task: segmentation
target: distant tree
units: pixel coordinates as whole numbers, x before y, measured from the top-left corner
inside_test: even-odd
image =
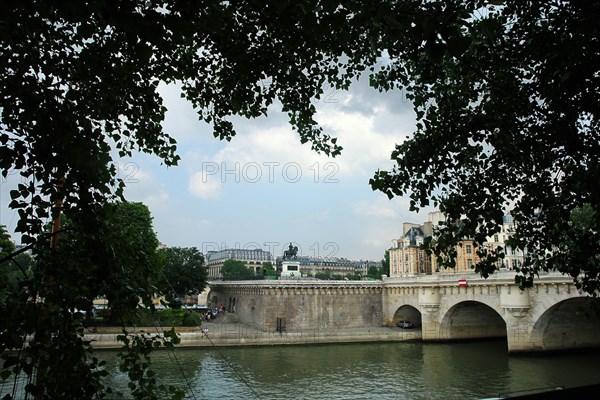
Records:
[[[8,255],[14,252],[15,246],[12,240],[10,235],[7,230],[5,225],[0,225],[0,259],[2,259]]]
[[[62,219],[64,234],[60,234],[56,252],[64,264],[76,256],[77,262],[72,268],[79,268],[78,264],[85,265],[86,273],[81,285],[91,285],[85,293],[74,292],[74,300],[84,294],[88,302],[100,295],[106,297],[112,310],[122,312],[136,308],[140,300],[149,305],[157,291],[156,287],[161,276],[162,265],[158,247],[159,243],[154,230],[150,211],[145,204],[137,202],[117,202],[104,205],[96,214],[97,218],[92,221],[82,216]],[[98,231],[89,234],[85,225],[89,223],[95,224]]]
[[[12,283],[17,277],[19,273],[18,267],[14,265],[11,260],[7,260],[7,261],[0,263],[0,305],[4,303],[7,290],[10,290]],[[13,253],[15,249],[15,246],[4,225],[0,225],[0,259],[2,259]]]
[[[380,280],[382,277],[383,268],[372,265],[368,269],[368,271],[367,276],[370,278]]]
[[[7,261],[0,263],[0,306],[3,304],[9,292],[16,292],[21,281],[31,278],[31,269],[33,260],[30,255],[26,252],[14,255],[15,250],[15,246],[5,226],[0,224],[0,260],[9,257]]]
[[[346,277],[350,280],[362,280],[362,274],[359,272],[355,272],[351,274],[348,274]]]
[[[383,274],[390,276],[390,259],[389,250],[385,250],[384,257],[381,261],[382,268],[383,270]]]
[[[267,276],[272,276],[276,275],[276,271],[272,263],[270,262],[265,262],[264,264],[263,262],[263,267],[264,275]]]
[[[330,280],[332,279],[332,275],[330,270],[326,270],[324,271],[320,271],[315,273],[315,277],[316,279],[325,280]]]
[[[0,225],[0,259],[3,259],[12,254],[15,250],[15,246],[12,240],[10,235],[7,231],[5,225]],[[11,260],[8,259],[0,264],[0,268],[6,268],[11,264]]]
[[[221,272],[224,280],[238,280],[246,278],[251,278],[255,276],[254,270],[246,267],[242,261],[230,259],[224,262],[221,268]]]
[[[160,280],[161,284],[160,288],[163,293],[167,293],[181,297],[187,294],[196,294],[201,293],[206,285],[208,273],[204,264],[204,256],[197,248],[193,247],[189,248],[179,247],[168,247],[159,251],[163,258],[164,265],[163,266],[162,276]]]

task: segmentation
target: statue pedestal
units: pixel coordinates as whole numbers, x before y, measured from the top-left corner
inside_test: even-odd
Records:
[[[281,276],[282,278],[289,277],[294,277],[298,278],[302,277],[302,275],[300,269],[300,263],[297,261],[283,261],[282,264]]]

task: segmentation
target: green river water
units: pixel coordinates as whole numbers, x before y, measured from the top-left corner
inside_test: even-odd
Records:
[[[394,343],[345,344],[310,346],[292,346],[180,349],[173,352],[161,351],[152,357],[162,384],[172,384],[185,389],[187,399],[426,399],[463,400],[490,397],[503,393],[532,389],[562,386],[572,387],[600,382],[600,354],[596,352],[581,352],[527,355],[508,355],[505,342],[436,343],[404,342]],[[110,363],[112,387],[126,388],[126,377],[116,369],[115,352],[104,352],[99,355]]]

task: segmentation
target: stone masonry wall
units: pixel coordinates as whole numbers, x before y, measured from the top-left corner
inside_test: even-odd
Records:
[[[212,283],[209,301],[214,305],[224,305],[227,310],[236,313],[240,321],[265,331],[274,331],[280,328],[288,332],[323,331],[338,329],[373,327],[382,327],[382,295],[381,282],[358,282],[354,283],[330,281],[271,281],[263,283],[251,282]]]

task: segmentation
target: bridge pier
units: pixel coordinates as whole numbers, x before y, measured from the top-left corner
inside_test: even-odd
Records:
[[[539,344],[532,335],[534,332],[534,325],[530,311],[531,309],[531,301],[529,289],[521,290],[515,285],[507,285],[502,286],[500,293],[500,302],[503,312],[503,316],[506,323],[508,352],[533,351],[539,348]]]
[[[506,319],[507,337],[507,343],[508,351],[512,353],[519,352],[528,352],[541,350],[540,342],[539,338],[536,339],[533,327],[534,325],[528,316],[518,315],[514,315],[507,311]]]
[[[444,340],[440,337],[441,327],[439,314],[441,299],[441,294],[440,287],[432,286],[422,288],[418,294],[418,302],[421,313],[422,329],[422,340],[427,341]]]

